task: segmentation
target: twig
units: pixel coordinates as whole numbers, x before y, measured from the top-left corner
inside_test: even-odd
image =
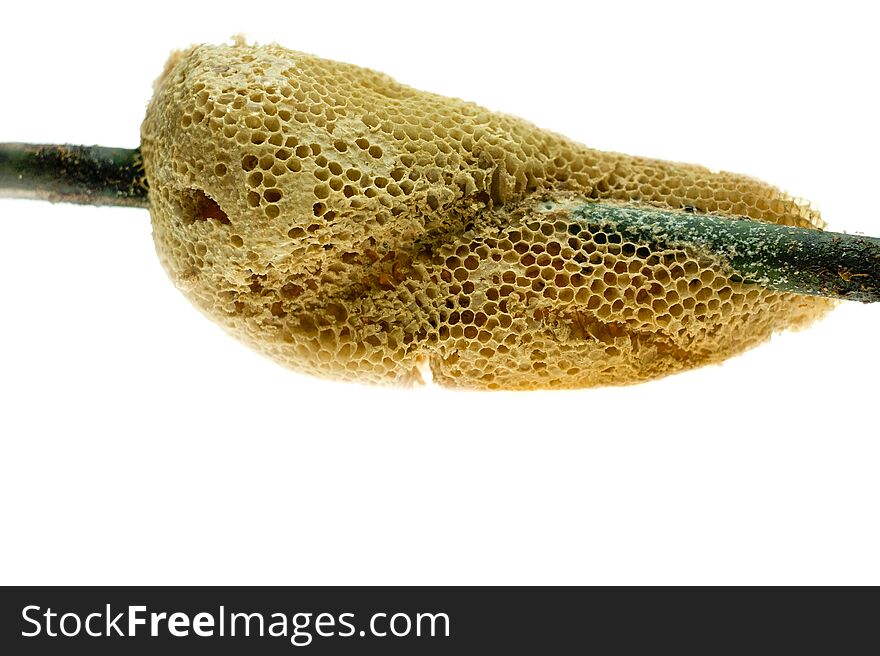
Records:
[[[148,192],[139,149],[108,148],[97,146],[49,145],[2,143],[0,147],[0,197],[12,197],[93,205],[148,207]]]
[[[865,302],[880,302],[880,239],[876,238],[785,226],[751,220],[602,202],[545,203],[542,209],[567,212],[592,229],[609,229],[620,233],[633,242],[663,248],[684,248],[720,257],[726,262],[734,279],[781,291]],[[0,197],[15,197],[95,205],[149,207],[148,190],[139,149],[131,149],[62,145],[0,144]]]
[[[636,244],[647,244],[662,248],[684,248],[720,257],[728,263],[733,279],[781,291],[869,303],[880,301],[880,239],[876,238],[773,224],[748,219],[696,214],[651,208],[588,202],[569,207],[573,217],[594,229],[603,228],[618,232]]]

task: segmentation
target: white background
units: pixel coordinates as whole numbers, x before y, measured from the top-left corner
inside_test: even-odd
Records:
[[[105,584],[880,583],[880,439],[877,384],[880,308],[848,303],[807,331],[787,334],[724,364],[629,388],[533,393],[478,393],[370,388],[311,379],[282,369],[228,338],[187,303],[167,280],[154,254],[147,212],[0,200],[0,583]],[[300,3],[7,3],[2,10],[0,140],[136,146],[145,105],[169,51],[196,42],[221,42],[234,34],[373,67],[416,87],[461,97],[523,117],[595,147],[702,164],[761,177],[817,204],[833,229],[880,235],[877,19],[868,3],[684,5],[562,2]]]

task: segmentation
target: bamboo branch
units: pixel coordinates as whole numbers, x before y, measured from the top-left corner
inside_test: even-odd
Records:
[[[620,233],[636,244],[647,244],[662,248],[684,248],[722,258],[729,266],[732,279],[781,291],[869,303],[880,301],[880,238],[869,237],[779,225],[741,218],[694,214],[678,211],[588,202],[570,206],[572,217],[595,229],[606,228]],[[566,206],[551,207],[556,210]]]
[[[12,197],[93,205],[125,206],[148,208],[148,192],[139,149],[108,148],[97,146],[49,145],[2,143],[0,147],[0,197]]]
[[[781,291],[865,302],[880,302],[880,239],[871,237],[784,226],[744,219],[601,202],[543,203],[544,210],[567,211],[575,219],[596,230],[604,228],[620,233],[633,242],[663,248],[681,248],[722,258],[733,279]],[[90,146],[11,144],[0,144],[0,197],[14,197],[95,205],[149,207],[148,191],[140,150]]]

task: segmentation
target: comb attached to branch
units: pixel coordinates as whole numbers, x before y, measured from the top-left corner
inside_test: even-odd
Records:
[[[158,255],[170,277],[195,305],[235,336],[285,365],[320,376],[380,383],[417,383],[426,365],[440,384],[487,389],[561,388],[638,382],[729,357],[785,328],[809,324],[840,299],[874,302],[880,299],[880,239],[827,232],[817,214],[771,186],[743,176],[686,165],[592,150],[513,117],[492,113],[476,105],[411,89],[377,72],[271,46],[236,45],[198,46],[172,57],[149,107],[139,149],[0,144],[0,194],[77,203],[150,207]]]

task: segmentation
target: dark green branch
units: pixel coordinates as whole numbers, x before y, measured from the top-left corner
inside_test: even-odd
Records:
[[[785,226],[751,220],[640,207],[588,202],[569,206],[548,204],[545,209],[569,209],[573,217],[593,228],[606,228],[618,232],[635,244],[646,244],[661,248],[682,248],[720,257],[728,264],[733,279],[781,291],[865,302],[880,302],[880,239],[876,238]]]
[[[618,232],[634,243],[651,245],[657,248],[682,248],[722,259],[734,279],[781,291],[865,302],[880,302],[880,239],[876,238],[783,226],[750,220],[601,202],[544,203],[543,210],[567,211],[577,220],[596,230],[603,228]],[[95,205],[149,207],[148,191],[139,149],[128,149],[62,145],[0,144],[0,197],[14,197]]]
[[[12,197],[93,205],[110,205],[148,208],[148,193],[139,149],[108,148],[97,146],[47,145],[0,143],[0,197]]]

